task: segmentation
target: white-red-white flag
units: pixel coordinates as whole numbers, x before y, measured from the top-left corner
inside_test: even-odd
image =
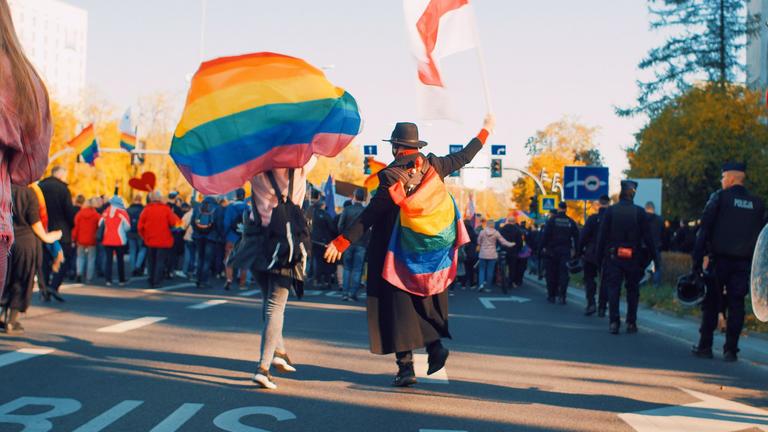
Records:
[[[451,112],[450,103],[440,71],[439,60],[449,55],[476,47],[477,40],[474,15],[468,0],[404,0],[405,20],[413,53],[417,61],[420,96],[421,116],[426,119],[449,119],[454,117]]]

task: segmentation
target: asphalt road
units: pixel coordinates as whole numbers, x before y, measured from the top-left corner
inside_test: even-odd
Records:
[[[549,305],[538,287],[526,284],[505,301],[488,300],[502,293],[482,294],[459,290],[451,299],[452,352],[446,369],[410,389],[394,389],[388,385],[396,369],[393,357],[369,354],[364,304],[348,303],[316,291],[301,301],[291,300],[287,310],[285,334],[289,352],[299,372],[277,377],[278,391],[259,390],[249,381],[258,359],[261,295],[246,291],[198,290],[191,285],[168,291],[144,290],[145,279],[138,279],[125,288],[75,285],[65,289],[66,304],[42,306],[38,300],[23,321],[26,334],[0,337],[0,431],[245,431],[532,431],[667,431],[768,430],[768,369],[743,361],[735,364],[693,359],[681,341],[641,330],[638,335],[609,335],[605,319],[583,316],[581,305]]]

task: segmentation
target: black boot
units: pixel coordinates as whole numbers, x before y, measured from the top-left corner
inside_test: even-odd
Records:
[[[585,315],[588,316],[590,316],[596,313],[596,306],[593,304],[589,304],[586,309],[585,311]]]
[[[618,322],[611,322],[609,326],[609,332],[612,334],[617,334],[619,333],[620,323]]]
[[[607,312],[605,307],[599,307],[598,309],[597,316],[601,318],[603,318],[606,316],[606,312]]]
[[[392,383],[393,386],[398,387],[408,387],[417,383],[414,370],[413,363],[409,363],[401,364],[398,362],[399,369],[397,374]]]
[[[427,346],[428,356],[428,368],[427,375],[431,375],[436,372],[440,370],[445,366],[447,359],[449,355],[449,350],[442,346],[441,341],[437,341]]]
[[[711,347],[707,348],[708,347],[703,347],[699,344],[693,346],[691,350],[692,353],[695,357],[707,359],[713,359],[713,353]]]

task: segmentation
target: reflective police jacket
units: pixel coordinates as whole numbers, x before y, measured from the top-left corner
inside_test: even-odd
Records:
[[[751,259],[753,254],[757,239],[762,228],[765,223],[765,205],[761,199],[751,194],[742,185],[736,185],[727,189],[717,191],[711,195],[702,215],[700,228],[697,234],[693,255],[694,263],[700,266],[704,256],[709,253],[715,255],[737,258]]]
[[[605,211],[600,224],[597,247],[597,257],[600,263],[606,258],[616,254],[617,248],[625,248],[632,249],[632,261],[642,265],[646,264],[643,260],[652,259],[658,263],[659,259],[658,250],[654,243],[648,220],[648,215],[643,208],[636,206],[631,199],[621,199],[618,203],[611,206]]]
[[[540,249],[541,252],[546,254],[555,253],[565,254],[570,253],[573,248],[575,248],[578,241],[579,233],[578,227],[574,221],[563,212],[559,212],[547,221],[543,228]]]

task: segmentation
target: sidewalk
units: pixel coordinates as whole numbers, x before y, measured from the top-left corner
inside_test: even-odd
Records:
[[[645,331],[673,339],[681,343],[685,349],[689,349],[699,341],[699,321],[691,318],[674,316],[663,312],[651,309],[641,304],[638,310],[638,325],[641,332]],[[768,367],[768,340],[759,337],[747,336],[741,336],[739,343],[739,361],[752,363],[762,367]],[[586,308],[586,301],[584,289],[569,285],[568,296],[569,301]],[[721,348],[724,343],[724,335],[716,331],[713,347],[716,361],[721,355]],[[525,280],[545,293],[546,287],[544,281],[539,281],[536,277],[525,274]],[[621,307],[623,315],[626,304],[622,298]],[[606,319],[605,323],[606,333],[608,330],[608,323]]]

